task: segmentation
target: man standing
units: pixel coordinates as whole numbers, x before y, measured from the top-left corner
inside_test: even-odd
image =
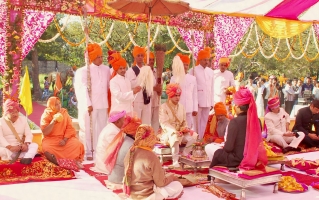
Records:
[[[296,118],[295,124],[293,128],[294,131],[300,131],[304,133],[305,135],[305,139],[301,142],[303,143],[308,147],[319,147],[319,100],[313,100],[309,107],[301,108],[298,112]],[[314,125],[315,130],[311,129]]]
[[[211,56],[209,51],[203,50],[201,50],[198,54],[197,62],[197,66],[196,66],[189,71],[189,74],[195,76],[197,81],[198,108],[197,121],[198,128],[197,132],[199,135],[199,139],[202,139],[204,133],[208,118],[210,109],[212,109],[214,104],[214,71],[210,68],[207,67],[209,63],[209,60]]]
[[[268,85],[266,87],[264,91],[265,93],[264,102],[264,106],[266,110],[266,108],[268,103],[268,99],[278,96],[276,97],[279,97],[279,95],[278,91],[276,87],[277,78],[273,75],[269,76],[269,78]]]
[[[111,111],[109,112],[118,111],[123,111],[123,110],[129,113],[133,112],[133,102],[136,95],[140,90],[141,92],[141,87],[139,86],[134,87],[136,88],[131,89],[131,84],[129,80],[125,77],[126,69],[127,64],[124,58],[123,59],[119,53],[115,53],[111,55],[112,58],[109,62],[113,69],[113,72],[110,83],[111,101]]]
[[[214,101],[215,103],[220,102],[224,102],[225,104],[226,96],[226,92],[227,88],[231,86],[235,86],[234,78],[233,73],[226,69],[229,67],[230,63],[230,59],[226,57],[222,57],[219,61],[219,69],[215,70],[214,71]]]
[[[180,86],[183,92],[181,95],[179,103],[183,105],[186,111],[186,120],[189,128],[195,129],[194,128],[193,120],[193,116],[197,116],[198,107],[197,86],[196,77],[189,74],[187,74],[188,68],[189,70],[190,58],[186,55],[184,55],[179,53],[174,57],[172,66],[173,72],[173,76],[171,79],[171,83],[178,83]]]
[[[290,116],[292,109],[293,111],[293,107],[295,102],[295,95],[298,95],[299,91],[295,92],[292,85],[292,81],[290,80],[289,79],[286,83],[284,90],[285,102],[285,110]]]
[[[180,96],[182,91],[178,84],[169,84],[166,88],[166,92],[168,96],[168,100],[160,106],[160,116],[159,118],[161,126],[163,130],[163,134],[161,140],[165,143],[169,143],[172,151],[173,167],[179,167],[178,159],[179,147],[182,141],[187,142],[186,146],[183,152],[183,156],[187,156],[192,149],[192,145],[196,140],[197,134],[190,130],[187,125],[186,118],[186,113],[183,105],[179,104]]]
[[[305,135],[303,132],[298,132],[297,134],[290,131],[289,130],[290,119],[289,114],[285,112],[283,108],[280,108],[280,102],[278,97],[275,97],[268,100],[268,107],[270,111],[265,116],[265,123],[267,127],[267,141],[273,142],[282,147],[283,149],[283,153],[286,153],[290,151],[298,151],[302,150],[297,146],[301,143]]]
[[[81,115],[81,117],[79,113],[79,118],[84,118],[84,120],[79,120],[79,126],[84,131],[79,132],[86,135],[80,135],[80,141],[84,144],[86,151],[86,156],[88,161],[93,159],[92,151],[95,149],[99,135],[102,130],[106,125],[108,117],[107,113],[108,103],[108,96],[107,92],[109,88],[110,72],[109,67],[103,65],[103,58],[102,51],[101,47],[97,44],[89,44],[88,46],[89,66],[87,67],[85,66],[81,72],[81,82],[79,87],[75,85],[75,89],[81,90],[75,94],[85,92],[81,98],[84,98],[78,102],[83,102],[82,106],[79,105],[79,112]],[[90,86],[88,80],[88,67],[90,68]],[[92,134],[90,130],[92,128],[93,136]],[[92,124],[90,118],[90,117],[92,117]],[[91,89],[89,92],[89,86]]]
[[[303,97],[305,92],[306,91],[310,91],[307,93],[312,94],[313,88],[314,87],[311,82],[311,78],[309,77],[306,78],[306,84],[305,82],[302,86],[301,92]]]
[[[244,87],[245,85],[245,81],[243,80],[244,76],[244,73],[240,72],[239,72],[236,77],[236,80],[234,82],[236,91],[238,91],[240,87]]]

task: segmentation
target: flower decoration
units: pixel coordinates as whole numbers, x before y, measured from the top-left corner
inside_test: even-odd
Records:
[[[225,101],[226,106],[230,106],[232,103],[233,99],[233,95],[236,91],[235,87],[233,86],[231,86],[227,88],[225,92],[226,94],[226,103]]]
[[[171,18],[170,23],[170,25],[172,25],[185,28],[188,29],[207,30],[211,30],[213,25],[213,16],[207,15],[207,14],[189,11]]]

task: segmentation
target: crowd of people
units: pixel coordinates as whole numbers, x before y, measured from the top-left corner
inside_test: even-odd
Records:
[[[205,151],[211,162],[210,166],[240,167],[242,169],[264,169],[267,163],[266,151],[263,145],[262,131],[267,131],[264,140],[275,143],[283,148],[283,152],[300,151],[299,144],[303,143],[308,147],[319,147],[319,103],[317,91],[308,78],[303,86],[299,80],[287,80],[284,87],[278,87],[276,76],[269,76],[268,82],[263,78],[250,77],[246,85],[243,74],[239,73],[235,78],[232,72],[228,70],[230,59],[223,56],[219,61],[219,68],[214,70],[210,67],[212,62],[210,48],[205,48],[198,53],[196,67],[189,69],[190,60],[187,55],[177,54],[172,61],[172,75],[169,80],[157,81],[158,76],[155,65],[155,56],[151,52],[149,62],[145,60],[145,48],[133,47],[134,65],[128,69],[126,60],[117,51],[108,56],[109,66],[103,65],[103,55],[101,47],[97,44],[88,44],[89,65],[76,70],[74,78],[74,93],[77,98],[78,118],[80,129],[78,138],[67,110],[61,107],[61,100],[57,97],[50,97],[47,102],[47,106],[41,118],[41,128],[43,135],[42,148],[48,160],[60,166],[75,169],[81,169],[83,159],[95,161],[92,170],[109,175],[107,187],[121,187],[124,183],[124,192],[133,199],[160,199],[179,198],[183,193],[183,187],[175,175],[166,174],[158,158],[153,152],[154,144],[161,143],[171,148],[173,162],[172,167],[179,168],[179,156],[191,156],[193,143],[203,140],[206,144]],[[9,98],[4,104],[4,116],[0,121],[0,155],[2,160],[11,160],[18,156],[23,164],[30,164],[36,153],[37,145],[32,142],[32,136],[24,118],[18,115],[19,105]],[[291,109],[299,95],[308,94],[304,91],[312,91],[310,106],[303,108],[298,112],[293,130],[289,129]],[[169,98],[162,104],[160,100],[163,87],[163,82],[167,83],[165,91]],[[264,117],[265,125],[263,129],[260,117]],[[181,142],[186,144],[184,150],[180,149]],[[285,99],[281,103],[282,93]],[[285,103],[285,109],[280,107]]]

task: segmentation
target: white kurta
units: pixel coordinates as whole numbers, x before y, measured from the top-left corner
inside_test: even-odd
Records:
[[[157,94],[158,93],[154,91],[152,96],[151,97],[151,125],[153,128],[155,133],[157,134],[159,129],[159,107],[161,103],[161,96]],[[157,73],[156,68],[153,69],[154,79],[154,83],[158,84],[157,83]],[[161,83],[163,82],[161,79]]]
[[[133,105],[134,95],[132,90],[130,81],[126,78],[123,76],[117,74],[116,76],[112,78],[110,82],[111,100],[111,112],[116,111],[121,111],[125,110],[128,114],[129,113],[133,112]]]
[[[120,129],[114,124],[113,123],[109,123],[102,131],[100,135],[99,134],[98,142],[96,148],[96,152],[95,167],[91,169],[95,171],[95,172],[99,172],[108,174],[110,173],[106,170],[105,165],[104,163],[107,155],[106,154],[106,150],[107,148],[113,140],[115,136],[119,133]]]
[[[15,153],[12,152],[6,148],[5,147],[9,145],[14,146],[21,145],[7,124],[4,118],[0,118],[0,156],[2,160],[11,160]],[[30,144],[27,152],[22,152],[19,157],[32,158],[36,155],[38,146],[36,143],[32,143],[33,135],[32,134],[28,124],[26,118],[22,116],[19,116],[19,117],[12,125],[15,129],[19,136],[21,140],[23,139],[23,135],[25,135],[25,138],[24,143],[28,142],[32,144]]]
[[[299,136],[297,139],[294,135],[294,137],[287,137],[282,135],[287,132],[286,126],[290,121],[289,115],[285,111],[283,108],[280,108],[280,112],[278,113],[270,112],[265,115],[265,123],[267,127],[267,140],[275,143],[284,148],[288,146],[290,146],[296,148],[298,147],[299,143],[303,140],[304,136],[305,136],[303,132],[298,132]]]
[[[225,89],[226,89],[231,86],[235,86],[234,78],[233,73],[227,70],[222,73],[219,69],[215,70],[214,71],[214,99],[215,103],[219,102],[223,102],[225,103],[226,98]]]

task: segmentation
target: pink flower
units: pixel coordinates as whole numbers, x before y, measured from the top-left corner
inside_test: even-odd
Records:
[[[12,69],[16,71],[17,69],[17,67],[12,67],[14,68]]]
[[[11,46],[11,42],[7,42],[7,46],[10,47]]]
[[[11,85],[14,81],[12,78],[10,81]]]

